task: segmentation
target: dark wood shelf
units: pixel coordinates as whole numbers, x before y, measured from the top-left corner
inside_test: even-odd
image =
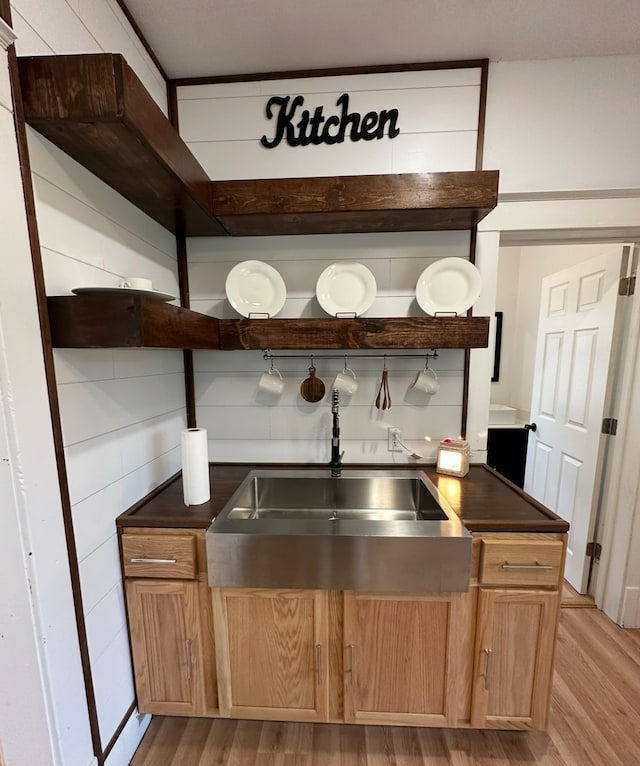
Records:
[[[489,317],[419,317],[418,318],[342,319],[331,318],[309,319],[219,320],[220,348],[227,350],[242,349],[278,349],[282,350],[303,349],[371,349],[484,348],[488,346]]]
[[[167,229],[175,233],[182,231],[191,235],[226,235],[225,230],[212,214],[209,178],[171,124],[120,54],[99,54],[46,56],[18,58],[20,81],[26,121],[32,127]]]
[[[138,294],[114,293],[97,293],[77,296],[51,296],[47,299],[52,345],[59,348],[165,348],[219,350],[253,350],[274,349],[291,350],[338,349],[343,350],[364,349],[485,348],[488,344],[489,317],[438,317],[359,319],[318,318],[314,319],[218,319]]]
[[[19,72],[26,121],[36,130],[166,228],[192,236],[240,236],[471,229],[497,205],[498,171],[477,171],[411,174],[212,181],[121,55],[104,53],[19,58]]]
[[[212,317],[141,295],[113,294],[106,293],[75,296],[52,296],[47,299],[52,345],[59,348],[142,348],[219,349],[218,321]]]
[[[373,232],[471,229],[497,205],[499,171],[469,171],[414,174],[347,176],[212,182],[212,202],[215,215],[230,235],[241,236]]]

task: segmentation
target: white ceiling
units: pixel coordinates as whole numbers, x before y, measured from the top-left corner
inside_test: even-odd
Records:
[[[640,0],[125,0],[125,3],[170,78],[249,73],[316,68],[394,64],[489,57],[491,61],[633,54],[640,54]]]

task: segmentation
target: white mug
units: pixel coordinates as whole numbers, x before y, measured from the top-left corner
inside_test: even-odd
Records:
[[[342,371],[338,372],[335,378],[332,388],[339,391],[341,393],[351,396],[357,391],[358,383],[355,373],[349,368],[345,366]]]
[[[120,288],[125,288],[152,291],[152,280],[147,278],[133,277],[126,277],[119,285]]]
[[[435,371],[427,367],[426,367],[417,374],[412,384],[413,388],[423,393],[431,395],[438,392],[440,385]]]
[[[285,383],[280,372],[275,367],[271,367],[267,371],[263,373],[259,381],[258,386],[260,390],[266,393],[277,395],[281,394],[284,389]]]

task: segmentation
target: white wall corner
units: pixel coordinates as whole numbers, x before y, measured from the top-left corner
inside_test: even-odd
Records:
[[[491,316],[489,348],[483,349],[472,349],[470,362],[468,412],[466,436],[474,462],[486,462],[486,450],[492,373],[493,369],[492,333],[494,328],[499,247],[499,232],[479,232],[477,237],[476,256],[476,264],[482,276],[482,289],[478,300],[473,307],[474,316]]]
[[[2,19],[0,19],[0,47],[7,50],[10,45],[17,39],[17,35],[16,35],[11,27]]]
[[[621,625],[625,628],[640,628],[640,587],[626,587],[624,592],[621,619]]]

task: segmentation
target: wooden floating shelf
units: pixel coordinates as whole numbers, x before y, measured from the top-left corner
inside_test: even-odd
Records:
[[[49,140],[170,231],[191,236],[240,236],[471,229],[497,205],[498,171],[475,171],[438,173],[212,181],[121,55],[103,53],[19,58],[19,72],[26,121]]]
[[[305,349],[374,349],[483,348],[488,346],[489,317],[418,317],[420,318],[340,319],[332,318],[310,319],[219,320],[220,344],[221,349],[277,349],[282,350]]]
[[[212,182],[212,204],[216,216],[232,236],[374,232],[471,229],[497,205],[498,171],[469,171],[414,174],[321,177]]]
[[[193,235],[227,235],[211,212],[210,179],[161,110],[120,54],[100,54],[29,57],[19,59],[20,81],[26,121],[36,130],[167,229],[175,233],[183,231]]]
[[[163,348],[221,350],[259,350],[270,349],[291,350],[338,349],[342,350],[365,349],[483,348],[488,346],[489,317],[438,317],[361,319],[218,319],[141,295],[97,293],[77,296],[52,296],[47,299],[53,348]]]
[[[76,296],[55,296],[47,298],[52,345],[59,348],[144,348],[219,349],[218,321],[214,318],[158,300],[139,295],[115,294],[97,294]]]

